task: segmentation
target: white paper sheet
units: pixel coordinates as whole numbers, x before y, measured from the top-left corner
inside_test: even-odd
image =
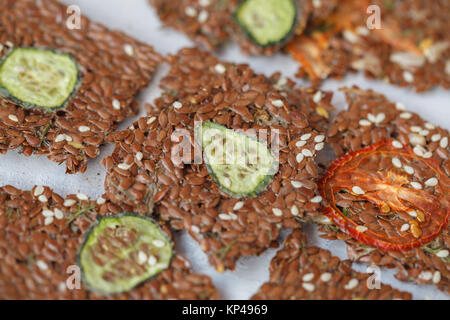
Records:
[[[112,144],[103,147],[100,157],[90,162],[87,172],[82,175],[65,175],[65,165],[60,166],[44,157],[33,156],[28,158],[11,151],[6,155],[0,155],[0,185],[10,184],[23,189],[30,189],[35,185],[48,185],[58,193],[63,195],[80,191],[95,198],[103,194],[104,170],[99,161],[112,152]],[[194,45],[183,35],[170,29],[163,29],[155,13],[146,0],[63,0],[64,3],[78,5],[84,15],[111,28],[118,29],[154,46],[160,54],[173,54],[183,47]],[[223,299],[247,299],[256,292],[260,285],[268,280],[268,265],[277,250],[272,249],[257,257],[247,257],[240,260],[236,271],[219,274],[208,265],[206,257],[195,241],[185,234],[178,236],[178,250],[190,259],[196,272],[206,273],[211,276]],[[336,90],[341,87],[356,84],[362,88],[370,88],[382,93],[393,101],[401,101],[411,110],[418,113],[429,121],[446,128],[450,128],[450,93],[439,88],[424,94],[416,94],[412,90],[398,88],[379,81],[369,81],[361,75],[351,75],[340,81],[329,80],[324,85],[324,90]],[[250,64],[255,71],[269,75],[276,71],[282,71],[285,76],[293,77],[299,65],[287,56],[280,54],[270,58],[262,57],[249,57],[242,54],[237,46],[230,44],[219,53],[220,58],[230,61]],[[382,282],[390,284],[394,287],[413,293],[415,299],[449,299],[449,297],[432,286],[420,286],[399,282],[393,276],[393,271],[383,269],[381,275]],[[346,258],[345,245],[339,241],[326,241],[318,238],[314,226],[306,226],[311,242],[329,250],[341,258]],[[156,80],[140,95],[141,102],[152,102],[160,93],[158,82],[167,70],[167,66],[159,68]],[[345,107],[343,95],[339,93],[335,95],[334,103],[340,110]],[[124,128],[136,119],[129,119],[120,127]],[[357,270],[366,272],[366,266],[355,266]]]

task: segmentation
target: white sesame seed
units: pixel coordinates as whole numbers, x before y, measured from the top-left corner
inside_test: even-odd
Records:
[[[118,165],[118,168],[124,170],[129,170],[133,165],[134,164],[130,164],[122,163]]]
[[[236,203],[233,208],[234,211],[240,210],[244,205],[244,202],[242,201],[240,201]]]
[[[304,159],[304,157],[302,153],[298,153],[296,157],[296,161],[299,163],[301,163]]]
[[[403,74],[403,78],[406,82],[411,83],[414,81],[414,76],[411,72],[407,71],[404,71]]]
[[[431,136],[431,140],[432,142],[436,142],[440,140],[441,139],[441,135],[439,134],[434,134]]]
[[[367,115],[367,119],[371,122],[375,123],[376,121],[376,117],[371,113],[370,113]]]
[[[313,153],[308,149],[303,149],[302,152],[303,156],[308,157],[312,157],[313,155]]]
[[[121,108],[121,104],[119,100],[115,99],[113,99],[112,104],[113,108],[116,110],[120,110]]]
[[[448,137],[443,137],[440,141],[439,146],[440,144],[440,147],[444,149],[447,148],[448,144]]]
[[[283,214],[282,210],[278,208],[272,208],[272,211],[275,216],[282,216]]]
[[[437,256],[440,258],[447,258],[449,255],[449,251],[447,249],[443,249],[436,253],[436,257]]]
[[[48,270],[48,266],[44,261],[40,260],[39,259],[36,263],[36,264],[40,270],[41,269],[43,271]]]
[[[314,284],[308,283],[303,283],[302,285],[304,289],[308,291],[309,292],[311,292],[315,290],[315,288]]]
[[[306,141],[310,139],[312,135],[311,133],[308,133],[303,135],[299,138],[303,141]]]
[[[36,186],[36,188],[34,190],[34,196],[36,196],[36,197],[42,194],[43,194],[44,190],[44,187],[42,186]]]
[[[48,200],[46,196],[44,195],[40,195],[38,198],[39,201],[43,203],[49,202],[48,201]]]
[[[359,281],[358,280],[353,278],[353,279],[350,280],[344,287],[344,289],[349,290],[351,290],[358,286]]]
[[[224,178],[223,183],[224,186],[228,188],[231,187],[232,181],[231,183],[231,179],[227,178]]]
[[[345,39],[346,40],[351,43],[357,43],[359,40],[359,36],[350,30],[344,30],[342,34]]]
[[[191,228],[192,232],[197,233],[201,232],[200,231],[200,228],[198,226],[195,225],[191,226]]]
[[[215,67],[215,71],[220,74],[222,74],[226,72],[226,67],[222,64],[217,64]]]
[[[362,118],[359,122],[359,125],[362,126],[370,126],[372,124],[369,120],[363,119]]]
[[[98,205],[102,205],[106,203],[106,199],[105,199],[102,197],[101,197],[97,199],[96,202]]]
[[[64,215],[64,214],[60,209],[56,208],[54,211],[55,215],[54,213],[55,218],[59,220],[63,219]]]
[[[285,86],[287,83],[288,82],[286,78],[282,77],[277,81],[276,85],[275,85],[278,90],[281,90],[283,86]]]
[[[307,273],[309,274],[305,274],[302,278],[302,281],[307,282],[311,282],[309,281],[313,280],[314,277],[314,273]]]
[[[415,133],[412,133],[408,135],[409,141],[413,146],[418,146],[416,145],[424,146],[426,143],[426,139],[422,136]]]
[[[418,133],[422,136],[428,136],[430,132],[429,131],[429,130],[424,129],[422,130]]]
[[[321,91],[317,91],[314,95],[313,98],[313,102],[317,104],[318,103],[320,102],[323,96],[322,92]]]
[[[227,220],[231,220],[231,218],[228,214],[222,213],[223,214],[219,214],[219,218],[222,220],[226,220],[227,222]]]
[[[432,155],[432,152],[428,151],[423,154],[423,158],[427,159],[432,157],[433,153]]]
[[[436,186],[438,183],[438,179],[435,177],[433,177],[425,181],[425,186],[432,187]]]
[[[315,145],[315,150],[318,151],[322,150],[324,147],[324,143],[322,142]]]
[[[410,175],[414,174],[415,171],[414,170],[411,166],[405,165],[403,168],[406,173]]]
[[[382,123],[385,119],[386,117],[384,113],[380,113],[376,116],[375,121],[375,123],[378,124]]]
[[[365,27],[361,26],[359,26],[356,28],[357,34],[358,34],[362,36],[368,36],[370,33],[369,29]]]
[[[441,279],[441,275],[440,271],[435,271],[433,275],[432,281],[434,284],[438,284],[439,283]]]
[[[322,274],[320,278],[322,280],[320,281],[327,282],[330,280],[331,280],[332,276],[332,275],[333,274],[326,272]]]
[[[325,140],[325,136],[323,135],[317,135],[314,139],[314,140],[316,143],[320,143],[324,141]]]
[[[65,139],[68,143],[69,142],[73,141],[72,137],[69,135],[65,134],[64,137],[65,135]]]
[[[154,117],[150,117],[147,121],[147,124],[152,124],[156,119],[156,117],[152,116]]]
[[[58,290],[62,292],[66,290],[67,288],[65,282],[60,282],[58,286]]]
[[[417,126],[410,126],[410,131],[415,132],[416,132],[416,133],[421,131],[422,129],[421,127]]]
[[[125,53],[129,56],[133,56],[134,54],[134,49],[132,45],[129,44],[125,44],[127,45],[124,45],[124,49]]]
[[[152,240],[154,241],[152,242],[155,247],[161,248],[165,246],[165,242],[163,240],[157,239],[156,240]]]
[[[430,271],[422,271],[419,275],[419,279],[426,281],[428,281],[432,279],[433,275]]]
[[[48,217],[45,217],[44,221],[44,225],[47,225],[45,226],[52,224],[54,220],[54,217],[52,216]]]
[[[321,196],[319,195],[318,195],[314,197],[310,200],[310,202],[315,203],[319,203],[323,200]]]
[[[11,41],[6,41],[5,44],[6,46],[11,48],[15,46],[14,45]]]
[[[150,255],[148,259],[148,263],[151,267],[152,266],[156,265],[157,262],[157,258],[155,256],[151,255]]]
[[[181,102],[177,101],[176,101],[171,105],[176,109],[181,109],[183,106]]]
[[[410,226],[409,224],[403,224],[400,229],[401,232],[407,232],[405,231],[409,230]]]
[[[139,162],[140,161],[143,159],[143,153],[141,152],[137,152],[136,154],[136,158]]]
[[[418,190],[421,190],[422,189],[422,185],[418,182],[414,181],[412,183],[411,181],[411,185],[414,189]]]
[[[322,5],[322,1],[320,0],[313,0],[312,3],[315,9],[316,8],[320,8]]]
[[[412,217],[417,217],[417,212],[414,210],[410,210],[412,211],[408,211],[408,214]]]
[[[46,209],[42,211],[43,216],[46,217],[52,217],[54,216],[54,212],[50,210]]]
[[[197,10],[194,8],[190,6],[187,6],[185,9],[185,14],[190,17],[195,17],[197,14]]]
[[[395,157],[393,158],[392,159],[392,164],[397,168],[401,168],[402,166],[401,160],[399,158]]]
[[[403,147],[403,145],[397,140],[393,140],[392,142],[392,146],[398,149],[404,148]]]
[[[356,229],[358,232],[365,232],[369,229],[367,227],[363,226],[357,226]]]
[[[356,194],[361,195],[365,194],[365,192],[361,187],[357,186],[353,186],[352,188],[352,192]]]
[[[78,128],[79,132],[83,133],[85,132],[89,132],[91,130],[90,127],[86,126],[81,126]]]
[[[297,146],[295,147],[301,147],[305,146],[307,142],[302,140],[298,140],[300,141],[297,141],[295,145]]]
[[[292,186],[295,188],[301,188],[303,185],[301,182],[297,181],[291,181]]]
[[[403,119],[408,119],[412,118],[412,113],[408,112],[404,112],[400,114],[399,117]]]
[[[67,199],[65,200],[63,205],[66,207],[70,207],[74,205],[77,202],[73,199]]]
[[[204,10],[202,10],[198,16],[198,22],[203,23],[207,21],[209,17],[209,15],[208,11]]]
[[[413,148],[413,152],[417,155],[421,157],[425,154],[425,152],[424,148],[418,145]]]
[[[321,215],[317,217],[313,220],[316,222],[321,225],[325,225],[330,224],[332,223],[330,219],[329,217],[328,219],[328,217],[324,215]]]
[[[148,259],[147,254],[143,251],[139,251],[138,254],[138,263],[141,265],[145,263]]]
[[[399,110],[403,111],[407,109],[406,108],[405,105],[401,102],[397,102],[396,105],[396,109]]]
[[[56,143],[60,142],[65,141],[66,137],[66,135],[64,134],[60,134],[58,135],[57,135],[54,141]]]
[[[76,195],[79,200],[81,201],[85,201],[89,200],[88,196],[85,194],[81,193],[77,193],[77,195]]]
[[[277,100],[272,100],[271,102],[273,106],[278,107],[283,107],[284,105],[283,101],[279,99]]]
[[[205,7],[209,6],[211,4],[211,0],[199,0],[199,5]]]
[[[238,218],[238,216],[234,213],[229,213],[229,215],[232,221],[233,220],[237,220]]]
[[[13,114],[10,114],[8,117],[11,121],[18,122],[19,120],[17,116]]]
[[[292,215],[294,216],[298,216],[299,212],[299,211],[296,205],[293,205],[290,210]]]
[[[435,125],[432,124],[428,122],[427,121],[424,125],[426,129],[433,130],[436,128]]]

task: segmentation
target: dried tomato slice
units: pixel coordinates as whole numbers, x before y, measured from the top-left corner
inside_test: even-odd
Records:
[[[442,172],[437,161],[431,158],[427,159],[420,157],[414,153],[412,149],[394,140],[385,140],[355,152],[350,153],[334,161],[326,173],[319,181],[319,188],[323,198],[327,204],[324,211],[333,221],[340,228],[358,241],[385,251],[404,251],[419,247],[432,241],[446,227],[450,210],[450,198],[449,194],[450,180],[448,176]]]

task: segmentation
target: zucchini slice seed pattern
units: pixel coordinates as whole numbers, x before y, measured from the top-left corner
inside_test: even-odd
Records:
[[[115,294],[129,291],[139,284],[148,280],[168,268],[173,256],[173,244],[165,233],[151,219],[128,213],[120,215],[100,218],[99,222],[89,231],[78,256],[78,262],[82,271],[83,279],[89,289],[105,294]]]
[[[278,163],[270,150],[265,143],[243,133],[229,129],[223,126],[210,121],[206,121],[196,128],[196,137],[197,141],[201,141],[204,157],[207,167],[209,173],[223,191],[235,198],[253,197],[256,196],[266,188],[272,180],[278,168]],[[201,128],[201,133],[199,134],[199,128]]]
[[[52,110],[63,108],[70,97],[75,90],[79,79],[79,74],[77,64],[73,58],[66,53],[62,53],[52,49],[48,49],[25,47],[18,47],[11,50],[6,56],[1,63],[0,70],[0,96],[9,99],[25,108],[41,108],[47,110]]]
[[[244,0],[237,9],[234,14],[234,18],[243,31],[253,42],[262,47],[266,47],[280,44],[289,38],[294,33],[297,17],[297,6],[293,0]]]

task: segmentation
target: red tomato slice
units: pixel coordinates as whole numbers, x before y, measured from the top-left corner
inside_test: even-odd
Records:
[[[330,217],[337,226],[352,237],[365,244],[387,251],[404,251],[420,247],[436,238],[447,225],[450,209],[450,197],[449,193],[450,181],[449,177],[441,170],[437,161],[433,159],[424,159],[415,154],[412,149],[406,146],[399,148],[392,145],[393,140],[385,140],[355,152],[350,153],[334,161],[326,173],[319,182],[319,188],[322,196],[327,206],[323,209],[325,214]]]

